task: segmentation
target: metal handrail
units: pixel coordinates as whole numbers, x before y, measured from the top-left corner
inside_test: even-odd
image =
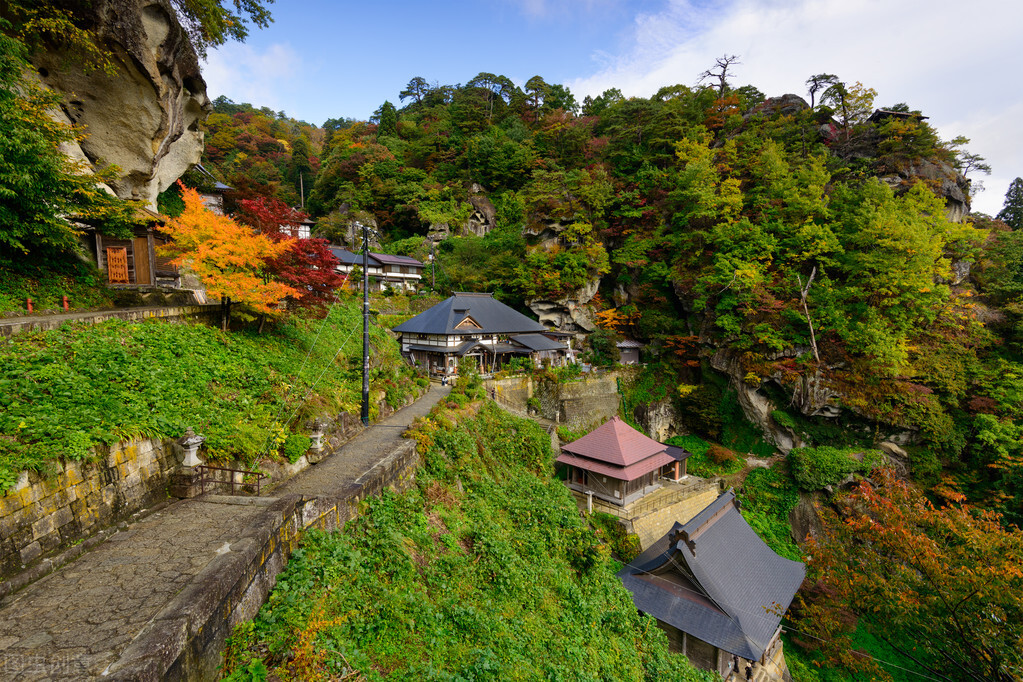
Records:
[[[260,494],[262,479],[269,477],[265,473],[247,470],[213,466],[203,464],[197,466],[196,470],[199,476],[197,483],[202,493],[206,491],[207,484],[231,484],[230,494],[236,494],[236,486],[251,485],[251,482],[236,483],[236,474],[242,474],[243,478],[255,476],[256,495]],[[226,480],[216,476],[215,472],[228,472]]]

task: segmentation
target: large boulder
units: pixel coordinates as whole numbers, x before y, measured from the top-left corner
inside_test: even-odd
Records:
[[[90,3],[75,3],[75,13],[83,27],[93,32],[101,46],[111,53],[112,73],[99,69],[86,69],[65,49],[53,46],[38,52],[32,60],[43,85],[62,94],[65,102],[55,115],[85,133],[82,141],[65,147],[65,152],[95,169],[114,164],[120,168],[119,177],[108,185],[118,197],[145,201],[155,210],[157,195],[171,185],[182,173],[199,161],[203,146],[203,124],[211,109],[196,54],[167,0],[94,0]]]

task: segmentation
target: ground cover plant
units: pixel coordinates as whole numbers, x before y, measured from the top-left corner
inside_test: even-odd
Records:
[[[402,496],[389,492],[366,502],[362,515],[336,534],[314,532],[307,535],[257,618],[237,629],[226,659],[235,681],[267,673],[283,680],[335,679],[354,670],[363,680],[710,680],[690,667],[685,657],[668,654],[666,638],[649,617],[640,616],[613,571],[607,549],[580,516],[565,486],[551,476],[553,455],[547,435],[533,422],[511,416],[492,405],[455,399],[412,429],[424,460],[412,490]],[[468,394],[480,391],[469,382]]]
[[[66,325],[57,330],[20,335],[0,341],[0,491],[12,486],[24,469],[45,472],[59,459],[90,460],[97,457],[96,448],[137,437],[179,437],[189,426],[206,436],[207,455],[215,461],[238,457],[252,464],[260,454],[271,454],[308,417],[357,410],[361,394],[361,319],[358,301],[346,298],[334,307],[325,323],[294,317],[261,334],[246,330],[225,333],[201,324],[175,325],[160,321],[133,323],[114,321],[96,325]],[[373,397],[398,405],[408,396],[413,383],[410,369],[400,360],[398,348],[385,330],[371,327]]]
[[[704,478],[711,478],[717,476],[727,476],[737,473],[742,470],[746,462],[745,458],[732,453],[732,457],[720,457],[716,459],[712,456],[712,452],[716,453],[726,449],[719,445],[709,443],[695,435],[682,435],[669,438],[665,440],[665,444],[686,449],[692,454],[686,461],[686,470],[688,474]]]
[[[57,310],[62,312],[64,295],[68,297],[68,305],[71,310],[90,308],[110,307],[114,305],[113,292],[100,284],[100,277],[94,268],[77,261],[57,263],[55,267],[39,267],[34,264],[0,259],[0,314],[27,314],[27,299],[31,299],[34,311]]]

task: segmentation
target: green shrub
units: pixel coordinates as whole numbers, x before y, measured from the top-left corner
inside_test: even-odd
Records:
[[[608,544],[613,556],[623,563],[628,564],[642,552],[638,536],[634,533],[627,533],[624,527],[618,518],[612,515],[600,512],[595,512],[589,518],[591,524]]]
[[[791,479],[783,469],[783,465],[776,463],[771,469],[755,468],[748,473],[738,494],[742,502],[742,515],[761,538],[778,554],[793,560],[802,560],[801,552],[791,536],[791,527],[789,521],[789,514],[799,501],[799,495]]]
[[[308,450],[311,444],[311,439],[307,436],[303,434],[291,434],[285,440],[280,449],[280,455],[285,458],[288,462],[293,464],[299,460]]]
[[[706,441],[699,437],[694,435],[679,435],[667,439],[666,444],[683,448],[687,450],[696,456],[704,456],[710,446]]]
[[[732,452],[733,459],[722,463],[717,463],[711,459],[709,452],[712,447],[722,448],[720,445],[712,445],[697,436],[689,435],[671,437],[665,441],[666,444],[684,448],[693,454],[686,462],[686,473],[701,477],[709,477],[730,475],[739,472],[745,465],[745,458],[739,456]]]
[[[808,491],[818,490],[838,483],[851,473],[867,473],[880,463],[882,456],[880,452],[853,448],[841,449],[828,446],[795,448],[789,453],[789,460],[792,476],[801,489]],[[862,455],[862,462],[855,456]]]
[[[929,487],[937,484],[940,480],[943,467],[941,459],[933,450],[923,447],[909,449],[909,453],[911,475],[914,480],[922,485]]]
[[[780,426],[794,431],[797,429],[797,425],[794,419],[787,413],[781,410],[775,410],[770,413],[771,417],[776,424]]]
[[[717,387],[711,384],[701,384],[685,397],[679,399],[679,413],[682,423],[691,431],[713,440],[720,439],[723,427],[723,422],[719,409],[721,398],[721,392]]]

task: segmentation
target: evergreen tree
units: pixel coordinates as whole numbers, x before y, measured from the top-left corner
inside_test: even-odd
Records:
[[[1014,230],[1019,230],[1023,225],[1023,178],[1017,177],[1010,185],[1005,197],[1003,208],[996,217],[1004,222]]]
[[[398,119],[396,110],[393,104],[386,100],[380,109],[379,124],[377,132],[378,137],[391,135],[392,136],[397,134],[397,125]]]

